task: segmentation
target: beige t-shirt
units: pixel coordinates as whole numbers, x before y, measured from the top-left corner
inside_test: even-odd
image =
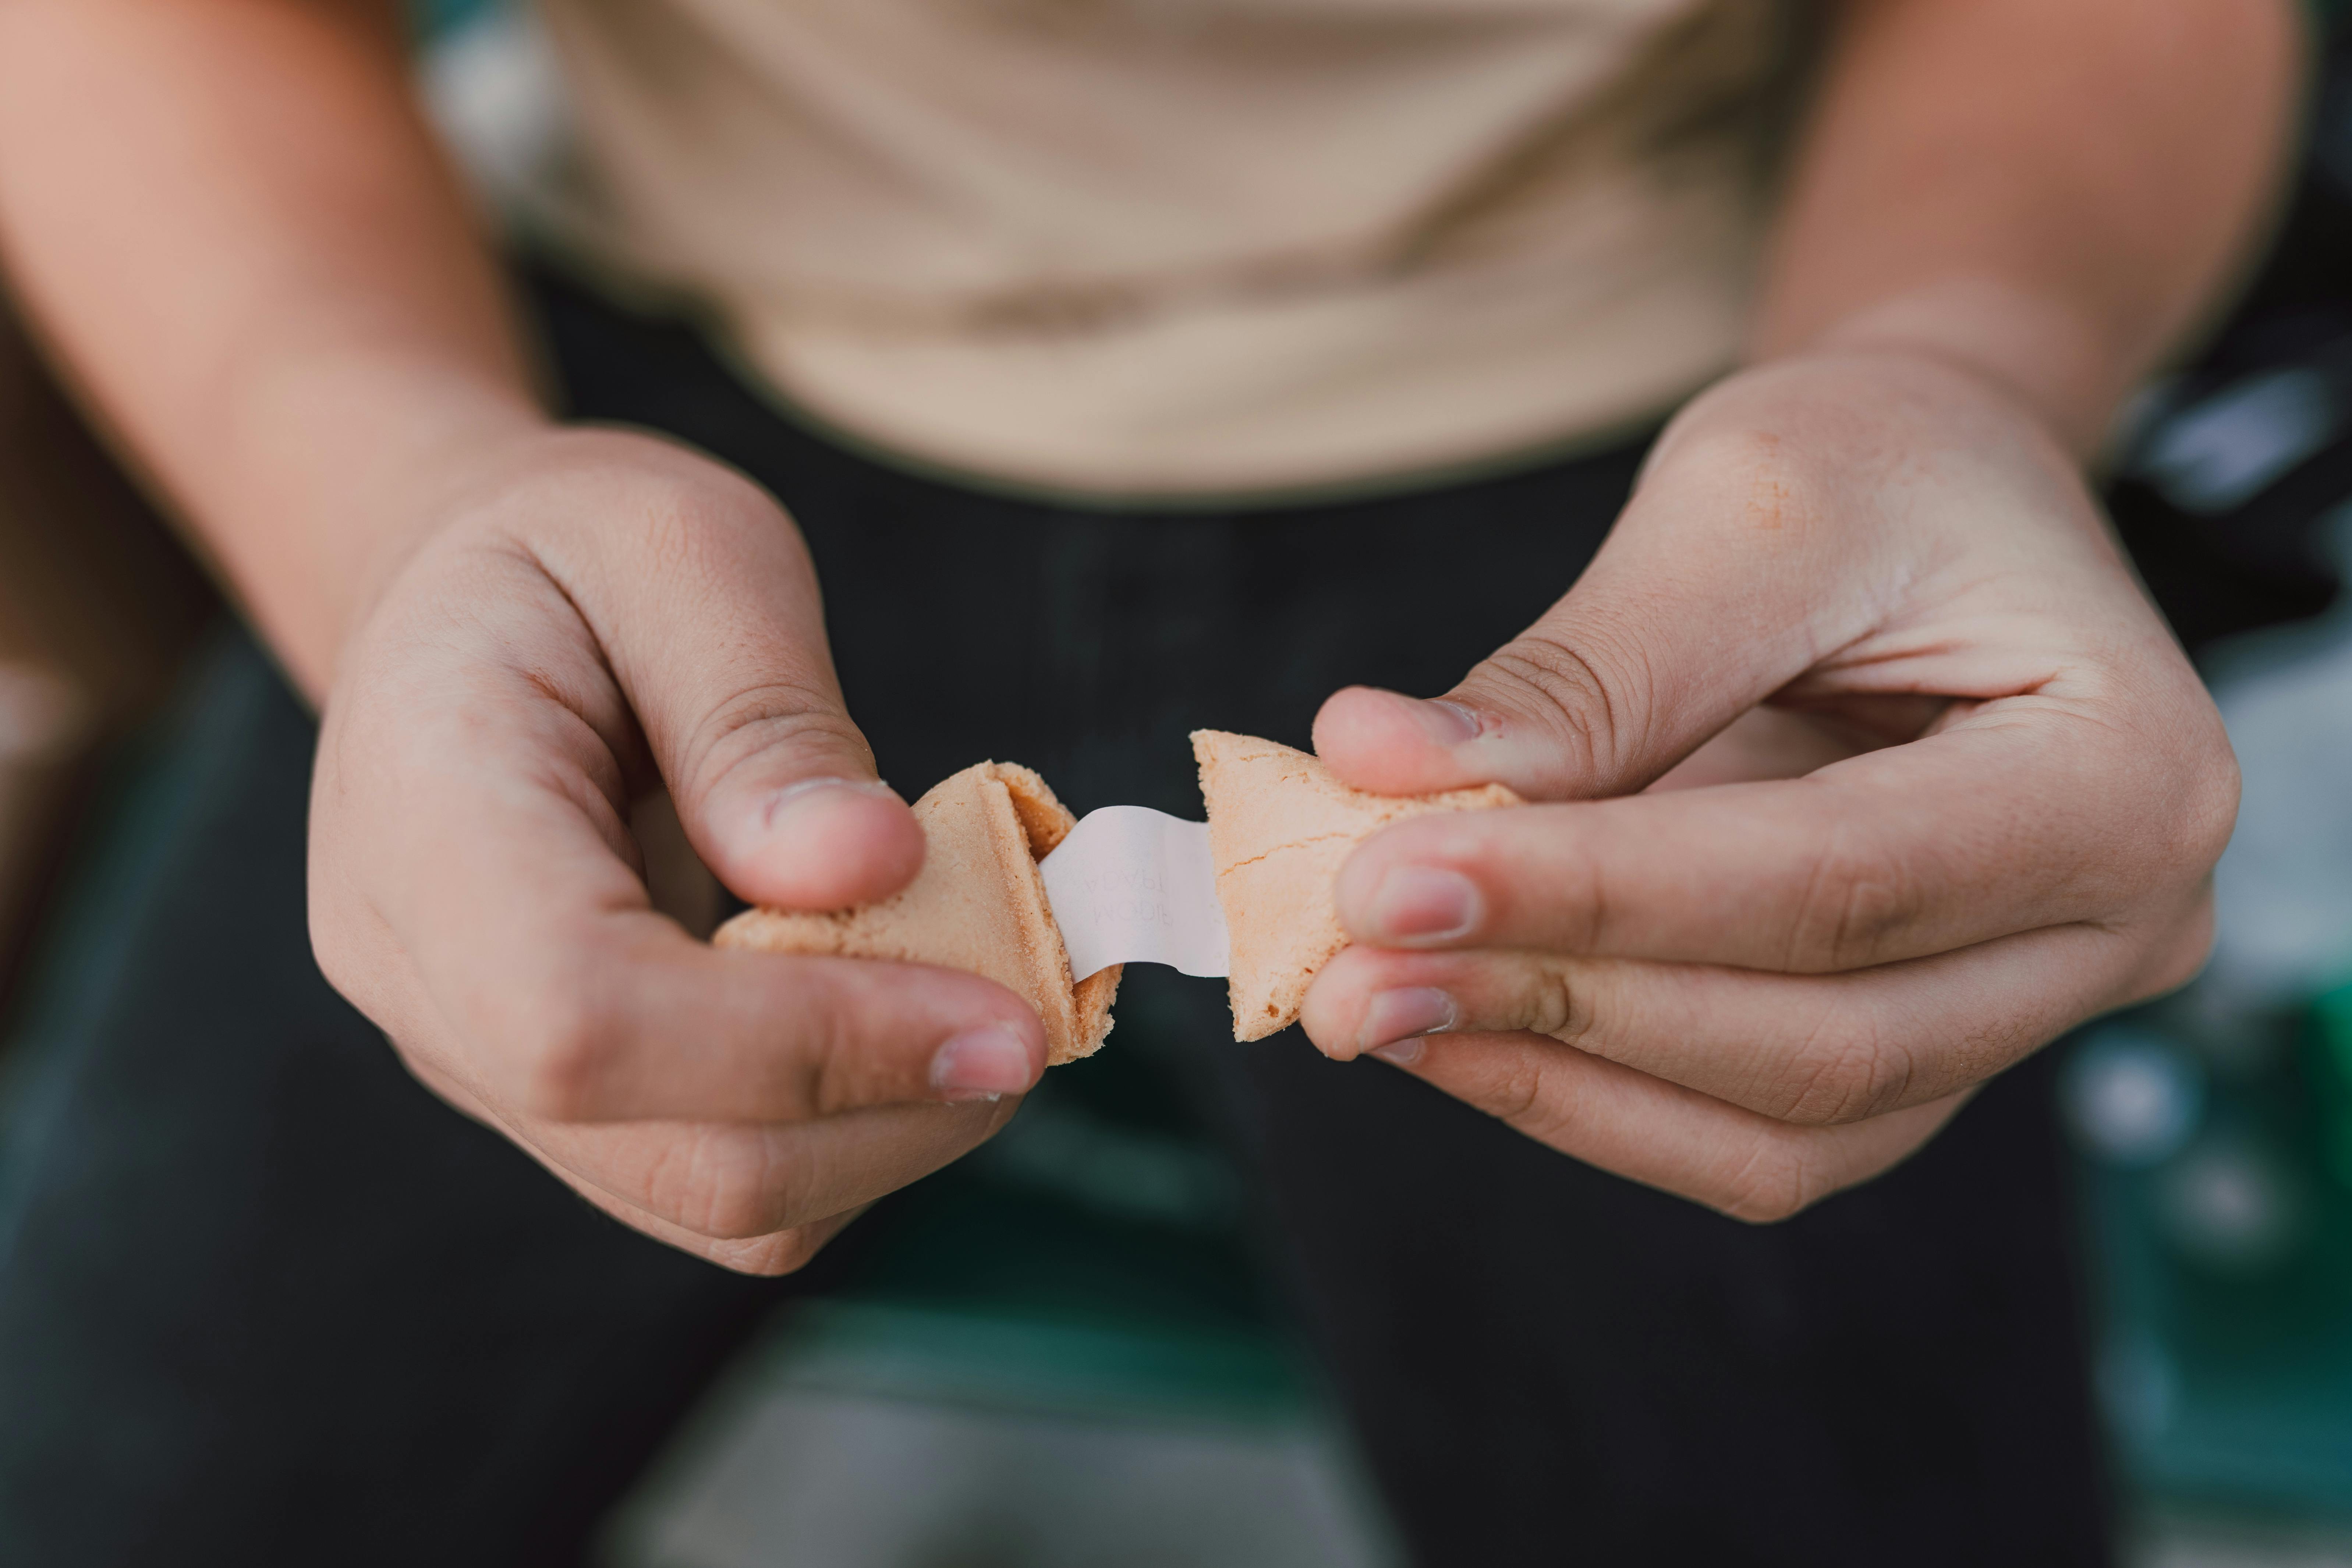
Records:
[[[539,0],[567,76],[576,131],[568,239],[616,275],[694,296],[715,310],[743,356],[792,402],[854,435],[920,459],[1020,484],[1148,499],[1371,482],[1616,433],[1654,416],[1731,363],[1742,334],[1779,99],[1790,52],[1779,0]]]

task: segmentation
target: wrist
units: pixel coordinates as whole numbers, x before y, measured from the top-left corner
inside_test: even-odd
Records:
[[[2096,453],[2108,430],[2114,412],[2140,368],[2116,351],[2096,320],[2048,296],[1979,279],[1954,279],[1874,302],[1800,337],[1781,337],[1769,321],[1758,338],[1757,363],[1843,355],[1892,355],[1932,363],[1980,383],[2028,414],[2080,462]]]
[[[296,681],[315,702],[326,690],[345,644],[409,556],[465,509],[465,497],[558,427],[520,386],[464,366],[377,360],[317,366],[253,386],[242,403],[236,426],[254,432],[255,458],[236,465],[254,479],[218,498],[244,513],[237,530],[205,530],[245,605]]]

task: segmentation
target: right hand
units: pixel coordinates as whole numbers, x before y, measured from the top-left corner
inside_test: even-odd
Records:
[[[1334,696],[1316,721],[1318,751],[1343,781],[1395,795],[1500,781],[1538,804],[1510,811],[1429,815],[1388,826],[1352,855],[1334,889],[1354,945],[1318,973],[1302,1017],[1317,1045],[1342,1060],[1372,1051],[1569,1155],[1750,1220],[1780,1220],[1909,1156],[1984,1082],[2086,1018],[2173,990],[2195,974],[2211,941],[2210,872],[2234,821],[2239,775],[2213,702],[2128,568],[2074,460],[2036,408],[1929,352],[1873,347],[1810,351],[1734,374],[1685,407],[1660,437],[1602,552],[1560,602],[1435,705],[1360,688]]]
[[[614,431],[541,429],[503,445],[460,480],[384,582],[344,647],[324,711],[310,818],[310,903],[313,945],[330,980],[384,1030],[412,1071],[455,1106],[503,1132],[598,1206],[646,1233],[740,1271],[781,1274],[799,1266],[866,1204],[966,1152],[1002,1127],[1045,1063],[1041,1020],[1010,991],[971,974],[868,962],[714,951],[652,906],[631,808],[667,787],[697,857],[744,899],[785,908],[834,909],[887,896],[920,868],[923,835],[906,805],[876,780],[871,752],[845,711],[827,651],[814,574],[796,530],[772,499],[729,468],[658,438]]]

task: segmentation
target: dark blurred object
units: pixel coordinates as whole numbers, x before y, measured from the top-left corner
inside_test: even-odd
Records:
[[[2137,1496],[2177,1509],[2217,1509],[2284,1519],[2352,1524],[2352,984],[2290,1011],[2252,1016],[2205,985],[2094,1027],[2068,1055],[2065,1100],[2081,1151],[2081,1176],[2101,1282],[2100,1389],[2124,1474]]]
[[[2352,34],[2337,25],[2324,46],[2302,167],[2274,246],[2237,310],[2198,358],[2146,395],[2126,417],[2108,506],[2147,585],[2192,653],[2220,637],[2316,615],[2331,602],[2341,584],[2314,543],[2318,525],[2352,490]]]
[[[2238,837],[2218,872],[2221,944],[2210,970],[2187,991],[2096,1025],[2068,1050],[2066,1081],[2100,1289],[2099,1379],[2122,1473],[2139,1499],[2164,1508],[2352,1525],[2352,974],[2342,972],[2338,934],[2348,797],[2336,756],[2346,714],[2347,608],[2340,598],[2352,534],[2352,45],[2339,20],[2325,49],[2293,205],[2249,296],[2200,356],[2143,399],[2122,442],[2110,508],[2140,570],[2212,686],[2247,778]]]
[[[151,709],[167,689],[199,630],[215,613],[215,599],[200,571],[102,450],[46,369],[0,296],[0,998],[7,995],[31,917],[57,870],[61,847],[87,797],[99,749]]]

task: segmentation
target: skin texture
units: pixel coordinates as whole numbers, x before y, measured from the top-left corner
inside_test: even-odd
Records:
[[[1982,1078],[2082,1015],[2185,978],[2204,947],[2204,878],[2228,829],[2235,781],[2213,713],[2110,545],[2075,469],[2116,398],[2211,300],[2262,213],[2291,112],[2296,35],[2285,0],[1883,0],[1842,10],[1812,126],[1793,165],[1751,369],[1696,402],[1662,443],[1622,530],[1561,606],[1434,708],[1391,693],[1343,692],[1323,712],[1318,746],[1350,783],[1402,793],[1498,780],[1551,805],[1496,826],[1409,823],[1367,846],[1342,878],[1343,911],[1359,939],[1309,996],[1309,1031],[1335,1056],[1368,1048],[1383,992],[1454,1018],[1407,1067],[1575,1155],[1752,1217],[1771,1217],[1902,1157]],[[425,1080],[628,1224],[733,1268],[796,1267],[862,1205],[988,1137],[1043,1068],[1043,1031],[1013,994],[971,976],[856,962],[713,952],[654,908],[632,823],[666,795],[696,855],[746,899],[812,909],[882,897],[913,877],[922,841],[839,701],[806,556],[776,503],[729,469],[656,437],[563,427],[544,411],[488,255],[410,102],[393,7],[372,0],[0,0],[0,254],[59,358],[323,711],[312,826],[312,933],[322,964]],[[1397,920],[1466,876],[1476,918],[1451,937],[1409,936]]]

